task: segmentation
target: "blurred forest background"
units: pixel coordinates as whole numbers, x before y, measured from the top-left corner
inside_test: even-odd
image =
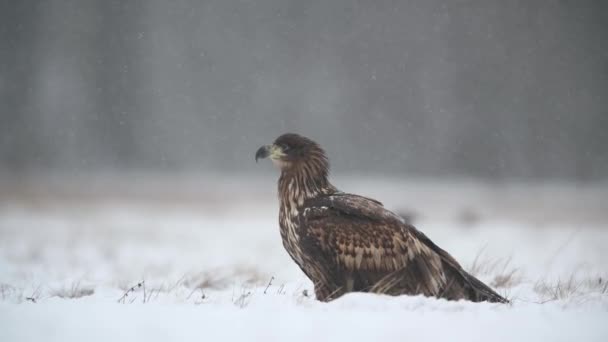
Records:
[[[50,0],[46,1],[4,0],[0,5],[0,174],[18,176],[46,173],[82,174],[128,170],[160,172],[187,171],[268,171],[255,166],[252,158],[257,147],[290,130],[315,138],[327,148],[336,172],[384,173],[402,176],[475,177],[490,179],[559,179],[585,181],[608,180],[608,1],[352,1],[250,0],[180,1]]]

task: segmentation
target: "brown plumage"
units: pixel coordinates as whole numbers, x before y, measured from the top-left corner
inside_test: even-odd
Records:
[[[328,181],[329,165],[325,152],[316,142],[296,134],[284,134],[275,140],[274,144],[261,147],[256,154],[256,159],[269,157],[281,170],[278,187],[280,204],[279,219],[282,240],[287,252],[314,284],[317,300],[329,301],[349,292],[370,292],[394,295],[415,295],[419,294],[452,300],[464,299],[474,301],[507,302],[507,300],[464,270],[453,257],[433,243],[428,237],[387,209],[378,201],[364,197],[339,191]]]

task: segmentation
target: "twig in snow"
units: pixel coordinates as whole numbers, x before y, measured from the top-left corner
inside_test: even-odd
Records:
[[[189,300],[194,293],[199,288],[195,287],[186,298],[186,300]]]
[[[167,293],[169,293],[173,291],[178,286],[183,282],[186,276],[186,274],[183,274],[175,283],[174,285],[167,289]]]
[[[243,308],[248,305],[248,300],[247,300],[252,294],[252,292],[250,291],[246,291],[246,289],[244,288],[242,288],[242,293],[234,302],[234,304],[241,308]]]
[[[151,289],[145,298],[145,302],[148,303],[152,300],[157,298],[161,290],[160,286],[159,288],[151,288]]]
[[[274,276],[271,276],[271,277],[263,293],[266,294],[268,289],[271,285],[273,280],[274,280]]]
[[[198,305],[203,304],[204,301],[207,297],[202,288],[201,291],[201,295],[200,300],[195,302],[195,305]]]
[[[285,284],[281,284],[277,291],[277,294],[282,295],[280,294],[285,294],[284,290],[285,288]]]
[[[40,284],[32,293],[30,296],[26,297],[25,296],[25,300],[30,301],[33,303],[37,303],[37,300],[40,298],[41,292],[40,290],[42,285]]]
[[[146,280],[142,281],[143,291],[143,302],[145,305],[146,301],[146,290],[145,281]]]
[[[126,299],[130,293],[134,292],[137,288],[141,288],[144,284],[145,282],[143,281],[128,289],[118,300],[119,304],[122,300],[123,305],[126,301]],[[132,300],[131,303],[133,302]]]

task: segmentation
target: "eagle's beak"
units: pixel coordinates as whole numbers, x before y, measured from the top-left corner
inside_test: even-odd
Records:
[[[267,145],[260,147],[257,151],[255,155],[255,159],[257,163],[258,159],[263,159],[268,157],[273,160],[278,160],[285,155],[280,147],[277,146],[273,144],[274,145]]]
[[[257,164],[258,160],[259,159],[263,159],[268,157],[270,153],[270,146],[268,145],[264,145],[258,149],[255,155],[255,160]]]

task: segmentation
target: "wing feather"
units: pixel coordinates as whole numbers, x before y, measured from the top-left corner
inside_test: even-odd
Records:
[[[373,271],[392,272],[406,267],[411,260],[423,252],[416,238],[400,218],[384,208],[381,203],[361,196],[345,194],[340,194],[313,199],[305,204],[305,214],[301,226],[305,233],[324,253],[327,258],[334,262],[340,268],[350,271]]]
[[[391,294],[415,294],[422,293],[429,296],[445,297],[451,299],[467,298],[475,301],[486,300],[496,302],[506,302],[506,300],[476,278],[468,274],[452,256],[435,244],[424,234],[405,222],[398,216],[384,208],[381,203],[361,196],[340,193],[335,195],[320,197],[304,202],[305,212],[300,225],[301,233],[307,240],[308,244],[314,245],[314,251],[321,251],[324,259],[332,268],[367,277],[367,291]]]

